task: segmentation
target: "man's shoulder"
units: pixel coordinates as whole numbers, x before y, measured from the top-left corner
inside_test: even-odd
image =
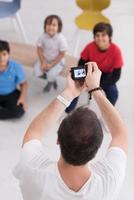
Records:
[[[44,167],[54,163],[54,161],[49,157],[47,153],[47,149],[46,146],[44,146],[40,140],[34,139],[30,141],[26,143],[25,143],[21,151],[21,159],[22,159],[24,163],[29,163],[31,165],[39,167]]]
[[[110,174],[111,173],[116,174],[116,172],[120,173],[125,170],[127,158],[126,154],[121,148],[117,147],[110,147],[107,152],[103,159],[100,160],[93,163],[91,163],[91,167],[95,173],[100,173],[98,174],[103,175],[105,176],[108,172],[109,170],[109,176]]]
[[[116,195],[114,196],[118,195],[120,188],[121,187],[125,177],[126,165],[127,157],[125,152],[121,148],[117,147],[110,147],[107,152],[104,158],[103,159],[90,164],[90,166],[93,176],[93,182],[94,180],[97,185],[97,188],[101,187],[103,190],[105,187],[105,196],[111,196],[111,194]],[[107,199],[109,199],[108,197]],[[113,198],[114,200],[114,197]]]
[[[33,173],[33,171],[36,171],[37,174],[41,172],[44,173],[53,171],[56,162],[50,158],[44,150],[46,150],[45,149],[42,144],[39,140],[32,140],[24,144],[24,145],[21,151],[20,161],[17,164],[13,171],[13,172],[16,177],[20,179],[20,173],[21,175],[24,171],[25,175],[26,175],[29,170],[29,173]]]

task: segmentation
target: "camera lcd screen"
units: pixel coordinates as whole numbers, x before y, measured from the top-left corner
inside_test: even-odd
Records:
[[[84,69],[76,69],[75,68],[74,73],[75,78],[82,78],[86,77],[86,70]]]

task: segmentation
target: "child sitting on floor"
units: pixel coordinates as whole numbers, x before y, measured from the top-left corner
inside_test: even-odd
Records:
[[[94,40],[88,43],[82,51],[80,57],[78,64],[80,66],[84,66],[85,64],[86,63],[91,61],[96,62],[98,66],[102,73],[100,83],[101,88],[102,88],[106,95],[106,96],[110,102],[114,105],[116,104],[119,94],[119,92],[117,86],[117,82],[120,78],[123,65],[123,60],[121,51],[119,47],[112,41],[113,29],[110,23],[100,22],[95,25],[93,29],[93,34]],[[71,112],[75,108],[79,98],[75,98],[72,102],[71,104],[66,110],[67,113]]]
[[[8,42],[0,40],[0,119],[5,119],[18,118],[22,116],[24,114],[25,110],[26,98],[27,88],[27,84],[26,79],[22,66],[14,61],[10,59],[9,60],[10,48]],[[16,88],[19,86],[19,89]]]
[[[34,68],[34,72],[37,77],[47,78],[48,81],[46,87],[45,85],[44,91],[48,92],[51,88],[53,85],[54,89],[57,89],[57,85],[56,78],[62,70],[64,66],[64,60],[65,52],[67,49],[67,44],[66,40],[62,34],[61,32],[62,30],[62,22],[60,18],[56,15],[51,15],[47,17],[44,22],[44,32],[38,40],[37,45],[37,51],[39,59],[35,65]]]

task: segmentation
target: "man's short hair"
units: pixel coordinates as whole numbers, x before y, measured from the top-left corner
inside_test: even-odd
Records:
[[[111,25],[111,24],[103,22],[99,22],[101,23],[97,23],[94,27],[93,30],[93,34],[95,37],[96,33],[101,32],[105,32],[107,34],[109,34],[107,35],[111,38],[113,34],[113,29]]]
[[[56,19],[58,23],[58,32],[61,32],[62,30],[62,26],[63,26],[61,18],[57,15],[51,15],[47,16],[47,17],[44,21],[44,29],[46,33],[46,25],[51,25],[53,20]]]
[[[8,51],[6,52],[10,53],[10,49],[9,44],[7,41],[0,40],[0,52],[4,51]]]
[[[96,114],[91,110],[85,107],[80,107],[74,111],[67,116],[62,122],[58,130],[58,141],[60,145],[61,153],[62,156],[66,162],[72,165],[77,166],[83,165],[85,164],[92,159],[93,159],[97,152],[102,142],[103,138],[103,133],[102,128]]]

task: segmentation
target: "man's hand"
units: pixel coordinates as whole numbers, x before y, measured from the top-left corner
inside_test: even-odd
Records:
[[[88,64],[88,71],[85,81],[86,85],[88,89],[88,91],[98,87],[100,86],[100,82],[101,72],[98,67],[96,63],[94,62],[90,62],[86,64]]]
[[[86,91],[87,89],[85,82],[74,81],[71,77],[70,73],[67,78],[67,83],[63,93],[65,93],[65,92],[69,94],[69,95],[72,99],[72,100],[80,95],[82,91]]]

